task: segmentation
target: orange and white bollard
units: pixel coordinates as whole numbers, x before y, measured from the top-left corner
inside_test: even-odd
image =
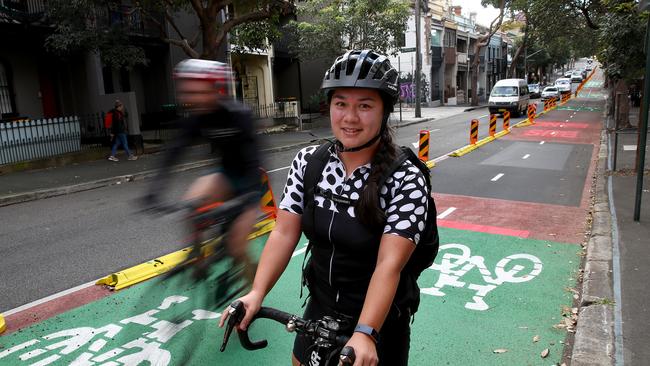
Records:
[[[262,187],[261,188],[263,195],[261,199],[260,204],[261,211],[265,214],[266,218],[277,218],[277,208],[268,176],[264,169],[260,168],[262,177],[261,182]]]
[[[419,134],[419,143],[418,156],[421,161],[427,162],[428,160],[429,151],[430,131],[428,130],[421,130]]]
[[[477,143],[478,139],[479,120],[477,119],[472,119],[471,123],[470,132],[470,143],[471,145],[475,145]]]

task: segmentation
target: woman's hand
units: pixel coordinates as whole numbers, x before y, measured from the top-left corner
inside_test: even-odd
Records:
[[[356,359],[353,366],[376,366],[378,363],[378,356],[375,342],[371,337],[363,333],[355,332],[346,345],[353,348],[355,353]]]
[[[250,323],[254,315],[260,310],[261,306],[264,296],[254,291],[252,291],[237,300],[241,301],[243,303],[245,311],[245,315],[241,322],[238,324],[237,328],[240,330],[246,330]],[[223,327],[230,315],[230,305],[222,312],[219,323],[219,327]]]

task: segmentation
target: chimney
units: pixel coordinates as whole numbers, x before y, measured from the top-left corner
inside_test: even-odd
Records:
[[[460,16],[461,16],[461,11],[462,7],[460,6],[455,6],[454,5],[453,10],[455,14],[455,15]]]

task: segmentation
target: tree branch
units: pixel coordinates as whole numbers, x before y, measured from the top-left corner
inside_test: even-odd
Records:
[[[235,27],[240,24],[262,20],[269,18],[271,14],[270,10],[265,9],[235,17],[226,21],[219,29],[216,36],[216,44],[220,44],[225,38],[228,33]]]
[[[207,17],[205,13],[205,9],[202,6],[202,1],[200,0],[191,0],[190,2],[202,25],[204,25],[208,23],[208,21]]]
[[[193,49],[188,43],[186,39],[180,40],[165,38],[161,39],[170,44],[178,46],[189,56],[192,58],[199,58],[200,54]]]
[[[596,30],[598,30],[600,27],[593,22],[589,14],[589,10],[588,7],[578,7],[578,8],[585,18],[586,23],[589,28]]]

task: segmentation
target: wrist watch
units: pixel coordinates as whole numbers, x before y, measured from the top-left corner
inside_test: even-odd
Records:
[[[378,343],[379,339],[379,333],[373,328],[367,325],[363,324],[357,324],[354,330],[354,332],[358,332],[363,333],[369,336],[373,339],[375,343]]]

